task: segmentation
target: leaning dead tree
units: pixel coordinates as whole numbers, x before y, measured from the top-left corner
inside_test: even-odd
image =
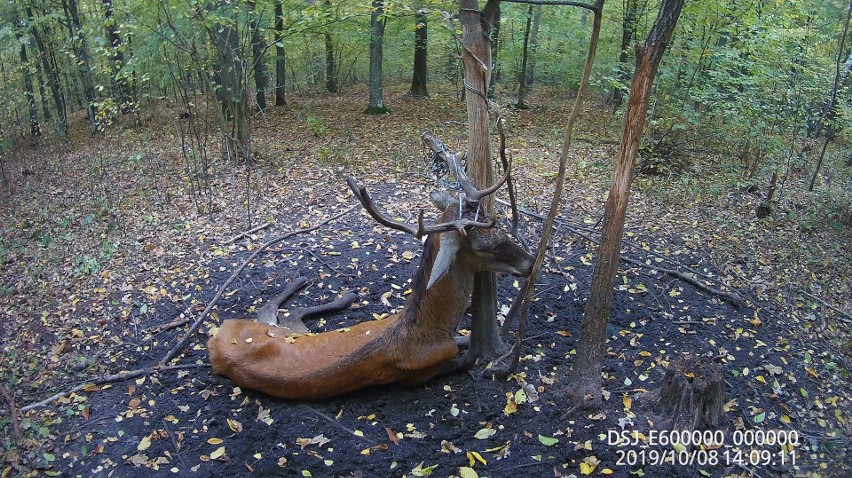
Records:
[[[574,402],[581,405],[596,406],[601,402],[601,373],[607,329],[613,296],[613,285],[619,262],[630,189],[639,146],[648,108],[648,100],[658,67],[671,38],[683,5],[684,0],[663,0],[656,20],[643,46],[636,48],[636,67],[632,81],[614,177],[605,207],[602,234],[592,278],[591,291],[586,305],[576,357],[568,384],[568,392]]]

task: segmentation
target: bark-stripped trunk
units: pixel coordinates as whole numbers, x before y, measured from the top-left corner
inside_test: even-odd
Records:
[[[370,57],[369,90],[369,104],[365,111],[366,114],[385,114],[390,112],[384,103],[383,96],[383,74],[382,70],[383,56],[383,45],[385,21],[384,14],[384,4],[383,0],[374,0],[371,18]]]
[[[489,126],[489,107],[486,95],[490,84],[492,66],[490,29],[499,6],[499,1],[489,0],[481,12],[477,0],[460,0],[459,18],[462,28],[462,62],[464,70],[465,99],[468,119],[468,133],[467,164],[469,174],[478,188],[484,188],[494,183],[494,175]],[[496,280],[493,272],[476,273],[472,300],[473,316],[470,344],[466,359],[471,362],[479,357],[493,357],[503,354],[507,348],[499,336],[496,320]],[[490,196],[483,199],[482,204],[487,213],[493,214],[493,203]]]
[[[276,58],[276,69],[275,106],[286,106],[286,61],[285,50],[283,44],[283,10],[281,0],[276,0],[274,6],[275,22],[274,26],[275,36]]]
[[[587,405],[598,405],[601,400],[601,373],[607,328],[613,296],[613,285],[620,258],[620,250],[629,198],[630,187],[648,107],[648,100],[660,61],[669,43],[685,0],[662,0],[657,18],[643,47],[637,48],[635,69],[613,181],[605,207],[602,235],[592,279],[591,292],[586,305],[579,344],[569,384],[569,393],[576,402]]]
[[[413,97],[428,97],[427,82],[427,41],[428,37],[427,22],[427,15],[425,10],[418,9],[415,14],[415,36],[414,43],[415,45],[414,56],[413,77],[410,92]]]

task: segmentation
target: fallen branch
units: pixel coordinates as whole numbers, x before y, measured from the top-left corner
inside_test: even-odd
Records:
[[[13,432],[14,439],[16,446],[20,448],[23,447],[23,435],[20,420],[20,416],[14,400],[14,396],[10,392],[1,382],[0,384],[0,394],[2,394],[6,402],[6,405],[9,411]]]
[[[171,370],[180,369],[203,367],[208,365],[192,364],[187,365],[159,366],[148,367],[120,373],[108,375],[76,385],[64,391],[57,393],[38,402],[22,407],[20,411],[25,412],[45,406],[60,398],[83,390],[92,386],[129,380],[145,375],[158,373]]]
[[[825,307],[841,315],[840,317],[836,317],[836,319],[848,324],[852,324],[852,316],[840,309],[827,303],[819,297],[813,295],[806,291],[801,291],[803,295],[804,295],[813,300],[816,301]]]
[[[311,232],[347,214],[355,209],[356,205],[310,227],[299,229],[276,237],[267,242],[254,251],[249,258],[245,260],[241,266],[237,268],[220,288],[206,308],[192,324],[189,329],[168,353],[163,356],[159,363],[164,364],[172,360],[177,354],[186,344],[191,336],[195,333],[221,298],[225,291],[239,275],[257,256],[270,247],[295,235]]]
[[[676,270],[664,268],[645,263],[641,261],[621,255],[621,260],[641,267],[657,271],[672,276],[689,283],[698,288],[704,291],[720,297],[733,305],[734,307],[739,308],[744,305],[744,300],[737,292],[728,292],[706,285],[701,281],[690,275]]]
[[[267,222],[246,231],[240,233],[225,242],[225,244],[230,244],[240,239],[260,230],[268,227],[272,225],[272,222]]]
[[[189,318],[180,316],[168,323],[154,328],[149,331],[153,335],[161,333],[184,325],[189,322]]]

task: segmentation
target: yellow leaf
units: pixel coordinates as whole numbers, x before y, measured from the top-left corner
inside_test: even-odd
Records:
[[[137,450],[142,451],[146,450],[150,447],[151,443],[151,437],[150,435],[146,435],[146,436],[142,438],[140,442],[137,446]]]
[[[218,445],[222,443],[223,443],[223,439],[214,437],[207,440],[207,443],[211,445]]]
[[[469,467],[460,467],[459,470],[459,474],[460,478],[479,478],[478,474],[473,468]]]
[[[213,451],[210,455],[211,460],[212,459],[218,459],[224,456],[225,454],[225,448],[226,447],[222,446]]]
[[[759,375],[755,377],[756,380],[764,384],[766,384],[767,383],[765,379],[762,375]]]
[[[580,462],[580,470],[581,474],[585,475],[589,475],[594,471],[595,467],[584,462]]]
[[[629,395],[624,395],[622,399],[622,402],[626,410],[630,410],[632,406],[632,399]]]
[[[469,457],[470,455],[478,461],[484,465],[488,465],[487,464],[486,460],[477,452],[475,451],[472,451],[468,452]],[[473,464],[470,465],[473,466]]]

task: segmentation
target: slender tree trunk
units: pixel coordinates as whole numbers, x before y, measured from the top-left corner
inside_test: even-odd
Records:
[[[63,135],[67,133],[67,118],[65,102],[62,92],[62,85],[52,46],[45,44],[40,30],[34,25],[30,30],[37,47],[40,53],[40,57],[43,69],[47,76],[49,85],[59,121],[60,130]],[[29,23],[33,25],[34,17],[31,7],[27,6],[26,12]]]
[[[110,44],[110,52],[112,56],[112,72],[113,80],[116,90],[116,94],[122,113],[126,114],[134,111],[134,102],[131,95],[131,89],[128,83],[126,75],[121,71],[125,63],[124,55],[122,49],[123,43],[115,21],[112,0],[102,0],[105,10],[104,14],[106,27]]]
[[[622,19],[622,36],[618,59],[618,70],[617,77],[620,83],[626,82],[628,75],[627,69],[628,51],[633,40],[636,30],[636,25],[647,4],[647,0],[626,0],[624,3],[624,9]],[[620,107],[623,101],[623,92],[620,85],[615,85],[611,93],[609,102],[615,111]]]
[[[813,138],[818,137],[824,127],[832,121],[837,100],[839,90],[847,79],[852,69],[852,53],[850,53],[842,69],[841,64],[845,47],[847,35],[852,17],[852,1],[847,7],[844,28],[839,43],[838,51],[835,63],[835,76],[831,92],[828,100],[821,110],[819,116],[810,126],[808,130],[808,137]]]
[[[248,161],[250,157],[250,116],[251,112],[246,59],[241,47],[237,22],[224,22],[213,26],[208,32],[216,48],[215,87],[216,98],[220,102],[223,134],[223,156],[233,160],[244,158]],[[217,7],[222,18],[237,18],[232,5],[225,0],[218,0]]]
[[[281,0],[275,0],[274,10],[275,12],[275,24],[274,28],[275,32],[276,62],[276,71],[275,106],[286,106],[286,61],[285,50],[283,44],[283,10]]]
[[[464,72],[465,99],[468,121],[467,167],[470,176],[478,188],[484,188],[493,184],[494,176],[489,126],[489,109],[487,95],[492,69],[490,29],[494,22],[500,0],[489,0],[481,12],[477,0],[460,0],[459,17],[462,29],[462,61]],[[505,353],[507,347],[500,338],[496,321],[496,278],[493,272],[482,272],[475,275],[472,304],[473,312],[470,346],[466,358],[470,365],[479,357],[492,358]],[[494,208],[491,196],[483,198],[482,204],[486,213],[493,214]]]
[[[532,31],[530,35],[530,41],[529,48],[530,52],[527,71],[527,82],[528,90],[530,90],[535,82],[535,77],[536,57],[538,46],[538,39],[541,21],[542,5],[536,5],[533,16]]]
[[[47,81],[40,61],[34,61],[36,69],[36,82],[37,82],[42,112],[45,122],[51,121],[52,117],[47,98],[45,87]]]
[[[26,43],[23,40],[24,36],[22,32],[23,25],[19,18],[14,18],[15,32],[15,36],[20,44],[19,53],[24,82],[25,94],[27,101],[29,116],[30,130],[32,137],[37,137],[41,135],[37,104],[34,91],[32,79],[26,47]]]
[[[519,73],[519,77],[518,100],[515,106],[520,109],[527,109],[528,107],[525,102],[527,95],[527,84],[526,80],[527,76],[527,68],[529,56],[529,49],[528,47],[532,22],[533,7],[531,4],[528,9],[524,32],[522,56],[521,69]]]
[[[339,91],[337,81],[337,70],[333,39],[332,35],[327,32],[324,35],[325,43],[326,65],[326,90],[331,93],[338,93]]]
[[[331,93],[339,93],[339,88],[337,82],[337,68],[335,55],[333,38],[329,30],[324,33],[326,62],[325,64],[326,68],[326,90]],[[325,5],[328,10],[328,14],[330,17],[333,13],[331,0],[325,0]]]
[[[592,279],[591,290],[581,327],[581,336],[569,383],[569,395],[578,403],[586,405],[599,405],[601,400],[601,373],[607,329],[613,296],[613,285],[620,258],[620,250],[632,179],[648,106],[648,101],[655,76],[662,57],[669,43],[685,0],[663,0],[656,21],[643,46],[637,49],[636,69],[633,76],[614,177],[605,207],[602,235]]]
[[[267,75],[265,59],[266,43],[259,27],[255,2],[254,0],[248,1],[250,19],[249,26],[251,32],[253,71],[255,83],[255,101],[259,111],[265,111],[267,107],[266,101]]]
[[[492,55],[492,70],[489,82],[488,97],[492,98],[498,81],[500,80],[500,71],[498,63],[498,55],[500,47],[500,38],[501,17],[500,6],[498,2],[493,18],[490,22],[490,35]]]
[[[413,97],[428,97],[427,82],[427,46],[428,42],[427,17],[425,10],[418,9],[415,14],[415,40],[413,76],[410,92]]]
[[[382,70],[383,56],[383,44],[385,20],[384,15],[384,4],[383,0],[374,0],[371,18],[370,61],[369,98],[369,104],[365,111],[366,114],[385,114],[390,112],[384,103],[383,96],[383,74]]]
[[[98,130],[99,126],[95,108],[96,96],[91,72],[90,57],[77,6],[77,0],[63,0],[63,4],[68,18],[68,26],[74,48],[74,52],[76,56],[85,99],[85,105],[89,119],[95,132]]]

